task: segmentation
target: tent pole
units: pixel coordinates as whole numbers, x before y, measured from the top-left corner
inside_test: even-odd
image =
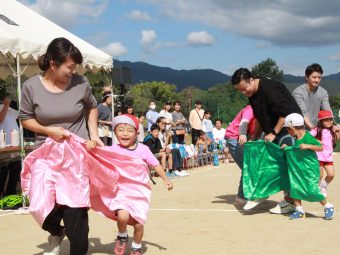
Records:
[[[17,83],[17,93],[19,109],[20,109],[21,97],[21,82],[20,57],[19,52],[16,56],[16,65]],[[23,164],[23,160],[25,156],[24,144],[23,133],[23,128],[20,121],[19,122],[19,132],[21,151],[21,156],[22,166]]]

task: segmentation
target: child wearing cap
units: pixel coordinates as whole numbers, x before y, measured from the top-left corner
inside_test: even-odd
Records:
[[[288,115],[285,119],[284,127],[286,127],[288,131],[289,135],[296,138],[294,146],[298,146],[302,150],[311,150],[317,152],[319,152],[323,150],[321,143],[314,138],[310,133],[305,131],[304,124],[304,120],[303,116],[297,113],[293,113]],[[305,217],[305,213],[303,209],[301,200],[297,199],[293,197],[294,203],[296,207],[295,211],[289,216],[289,219],[297,219]],[[333,205],[329,203],[325,198],[320,203],[324,206],[325,218],[327,221],[333,218],[335,214],[335,210]],[[283,143],[282,148],[284,148],[287,146]],[[314,179],[310,181],[315,181]]]
[[[323,195],[327,198],[327,188],[330,183],[333,179],[335,175],[333,163],[333,150],[336,146],[337,136],[334,130],[334,117],[332,112],[327,110],[321,110],[318,114],[318,122],[317,127],[311,130],[311,133],[315,138],[321,142],[323,149],[321,152],[317,152],[317,156],[319,161],[320,167],[320,190]],[[322,179],[324,169],[326,173],[325,179]]]
[[[150,203],[151,190],[149,184],[149,171],[147,166],[153,167],[164,183],[165,187],[169,190],[173,189],[173,184],[167,178],[164,170],[147,146],[137,142],[137,133],[139,125],[137,118],[129,114],[123,114],[114,118],[112,123],[114,131],[118,140],[118,144],[113,144],[110,148],[115,152],[122,155],[122,159],[126,164],[126,168],[121,170],[116,196],[112,198],[110,210],[117,216],[114,218],[117,222],[118,232],[117,239],[114,246],[114,255],[124,255],[125,253],[128,240],[127,225],[132,225],[134,228],[132,247],[130,255],[134,255],[141,254],[141,243],[143,235],[144,226]],[[125,157],[128,156],[129,158],[141,161],[140,168],[136,169],[131,169]]]

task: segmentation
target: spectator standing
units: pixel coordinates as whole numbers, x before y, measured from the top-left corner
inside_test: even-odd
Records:
[[[138,138],[137,138],[140,143],[143,143],[145,137],[144,130],[144,126],[143,124],[145,120],[145,113],[143,113],[143,115],[142,113],[138,119],[139,125],[138,132]]]
[[[188,122],[181,111],[181,105],[180,101],[175,101],[173,104],[174,110],[172,113],[172,117],[174,125],[175,125],[173,137],[173,143],[184,144],[185,144],[184,138],[185,140],[185,135],[186,131],[185,130],[185,126],[188,125]]]
[[[146,118],[148,123],[147,125],[148,129],[148,132],[150,132],[150,129],[153,124],[156,124],[157,118],[158,120],[158,115],[159,115],[156,111],[156,106],[155,101],[151,100],[149,103],[149,110],[146,114]]]
[[[98,114],[98,133],[100,138],[106,146],[111,146],[112,144],[112,115],[111,108],[112,100],[112,96],[111,92],[104,92],[103,94],[102,103],[101,103],[97,106]]]
[[[204,131],[207,135],[211,142],[214,142],[213,133],[213,129],[214,127],[211,120],[211,112],[209,110],[205,110],[204,115],[204,119],[202,121],[202,131]]]
[[[168,101],[164,104],[164,108],[159,112],[159,116],[157,117],[164,117],[165,119],[166,126],[166,130],[167,132],[171,130],[172,128],[173,123],[173,119],[172,115],[170,111],[171,111],[171,103],[172,102]]]
[[[202,108],[202,102],[199,100],[198,99],[195,103],[195,109],[192,110],[189,115],[189,122],[191,127],[192,143],[192,144],[196,145],[196,142],[199,136],[199,133],[202,129],[202,121],[204,117],[204,111]]]
[[[307,129],[310,130],[316,127],[318,120],[318,112],[321,110],[326,110],[331,111],[328,94],[326,90],[320,86],[320,83],[322,78],[323,70],[319,64],[315,63],[307,67],[305,71],[305,77],[306,83],[303,84],[295,89],[292,94],[300,108],[304,117],[305,124]]]

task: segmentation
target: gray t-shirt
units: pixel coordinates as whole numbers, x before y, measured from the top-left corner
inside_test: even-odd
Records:
[[[308,88],[307,84],[302,84],[293,91],[292,94],[300,108],[304,116],[308,116],[312,124],[315,125],[317,124],[317,117],[320,110],[330,110],[331,112],[331,108],[329,103],[329,99],[327,91],[323,88],[319,86],[313,91],[309,91]]]
[[[110,107],[105,105],[101,103],[97,106],[98,114],[98,120],[106,121],[110,121],[112,120],[112,116]]]
[[[39,75],[34,76],[28,80],[23,84],[20,109],[19,114],[19,119],[23,120],[34,119],[43,126],[50,126],[61,127],[85,139],[89,139],[89,137],[86,125],[85,115],[86,111],[96,107],[96,100],[92,94],[92,90],[86,77],[74,74],[71,79],[70,85],[65,91],[58,93],[53,93],[47,90],[43,85],[39,76]],[[40,145],[45,141],[46,136],[42,134],[36,134],[36,146]]]

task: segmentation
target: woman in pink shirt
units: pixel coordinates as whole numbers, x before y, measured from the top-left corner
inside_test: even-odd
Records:
[[[321,110],[318,114],[318,122],[317,127],[310,131],[313,136],[314,136],[322,143],[323,151],[319,152],[316,152],[320,165],[320,190],[325,197],[327,196],[327,188],[330,183],[334,178],[335,174],[333,163],[333,150],[336,144],[337,137],[335,132],[333,129],[334,124],[333,115],[332,111],[325,110]],[[326,173],[325,179],[322,179],[323,175],[323,169]]]
[[[248,105],[238,113],[235,118],[231,123],[226,130],[225,139],[230,152],[233,158],[238,166],[242,172],[243,166],[243,145],[249,138],[253,138],[255,131],[255,118],[253,114],[253,111],[250,105]],[[241,172],[241,176],[239,184],[238,193],[234,203],[238,204],[244,204],[247,202],[244,197],[242,179],[243,176]]]

